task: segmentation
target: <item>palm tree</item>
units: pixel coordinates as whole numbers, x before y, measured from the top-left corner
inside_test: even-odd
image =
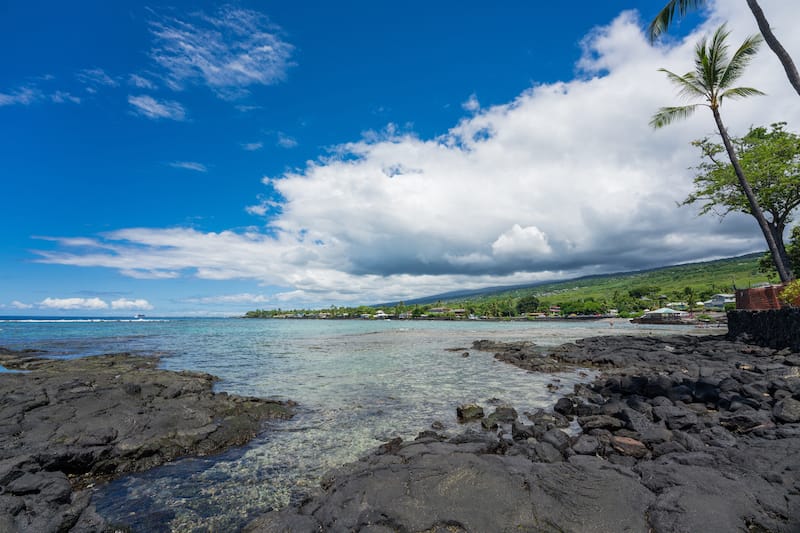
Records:
[[[791,273],[785,266],[777,244],[750,185],[743,172],[726,129],[722,121],[719,109],[724,99],[733,99],[765,94],[758,90],[748,87],[732,87],[756,53],[762,40],[761,36],[756,35],[748,37],[729,59],[726,40],[730,33],[724,24],[715,31],[710,43],[704,37],[695,47],[695,70],[680,76],[665,69],[661,69],[675,85],[679,87],[679,95],[688,98],[701,98],[703,102],[683,106],[663,107],[651,118],[650,125],[655,128],[661,128],[676,120],[689,117],[699,106],[709,107],[741,187],[747,198],[754,216],[757,220],[766,240],[782,282],[791,280]]]
[[[791,85],[800,95],[800,75],[791,57],[775,36],[757,0],[746,0],[748,5],[756,20],[760,31],[768,45],[773,51],[781,62]],[[652,43],[662,33],[668,29],[674,17],[676,10],[682,18],[688,12],[702,7],[708,4],[707,0],[670,0],[658,15],[653,19],[648,28],[648,35]]]

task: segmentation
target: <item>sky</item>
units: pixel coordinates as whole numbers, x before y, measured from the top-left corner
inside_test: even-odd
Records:
[[[758,30],[744,0],[720,0],[676,25],[665,38],[651,46],[643,31],[665,0],[589,2],[351,1],[132,2],[5,0],[0,3],[0,179],[3,200],[0,239],[0,315],[227,316],[258,308],[311,308],[408,300],[452,290],[517,284],[727,257],[766,249],[754,219],[742,215],[698,217],[696,207],[678,205],[692,189],[693,169],[701,160],[692,140],[714,135],[714,122],[706,108],[688,120],[655,131],[647,123],[660,106],[682,104],[660,67],[683,73],[691,70],[694,44],[727,20],[733,46]],[[767,96],[723,103],[722,115],[732,135],[743,135],[748,128],[785,120],[793,132],[800,128],[800,104],[776,58],[765,45],[740,82],[767,92]],[[797,2],[761,0],[762,7],[786,49],[800,61],[800,34],[791,25],[800,13]]]

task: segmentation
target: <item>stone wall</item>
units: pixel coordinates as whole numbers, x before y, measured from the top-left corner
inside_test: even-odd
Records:
[[[739,310],[729,311],[727,315],[728,321],[728,338],[735,339],[742,337],[755,344],[777,348],[790,348],[794,351],[800,352],[800,308],[785,308],[783,309],[757,311]]]
[[[783,285],[773,285],[768,287],[736,290],[736,309],[753,310],[779,309],[783,307],[779,296],[784,287]]]

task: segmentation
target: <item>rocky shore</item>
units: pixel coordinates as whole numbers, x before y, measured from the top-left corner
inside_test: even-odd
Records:
[[[87,486],[132,472],[146,470],[185,455],[207,455],[247,442],[260,431],[266,419],[291,417],[291,404],[212,392],[215,376],[193,372],[174,372],[158,369],[159,358],[114,354],[67,360],[48,359],[35,352],[14,352],[0,348],[0,366],[21,372],[0,373],[0,532],[27,532],[104,531],[113,529],[94,511]]]
[[[502,344],[480,341],[473,348],[495,352],[496,358],[535,372],[551,372],[580,366],[601,371],[592,384],[578,386],[547,411],[519,414],[503,406],[484,416],[481,406],[469,405],[459,408],[467,426],[462,434],[450,438],[428,429],[411,442],[393,440],[360,460],[328,474],[319,491],[297,508],[266,514],[247,526],[249,532],[299,531],[424,532],[545,531],[592,532],[795,532],[800,531],[800,353],[764,348],[713,336],[675,336],[662,338],[621,336],[586,339],[544,353],[529,343]]]

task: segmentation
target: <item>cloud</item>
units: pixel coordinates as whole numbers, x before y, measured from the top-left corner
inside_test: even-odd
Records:
[[[111,302],[111,308],[114,310],[152,310],[153,306],[145,299],[134,299],[120,298]]]
[[[119,271],[122,275],[136,279],[175,279],[180,277],[180,273],[175,271],[161,270],[156,268],[152,269],[132,268],[124,268]]]
[[[21,302],[17,300],[13,300],[10,305],[15,308],[18,309],[30,309],[34,307],[34,305]]]
[[[493,242],[491,246],[493,254],[499,256],[517,256],[530,258],[545,254],[549,254],[553,252],[548,243],[546,234],[534,226],[530,226],[523,228],[518,224],[514,224],[510,230],[502,234]]]
[[[280,37],[280,28],[269,22],[266,16],[256,11],[225,5],[212,15],[198,13],[182,18],[155,15],[149,26],[155,43],[150,53],[151,58],[163,69],[163,75],[167,85],[176,90],[181,90],[188,84],[202,83],[207,86],[219,96],[226,99],[235,99],[248,94],[247,88],[253,85],[272,85],[284,80],[289,67],[293,46]]]
[[[262,109],[262,106],[254,105],[235,105],[234,108],[239,111],[243,113],[252,111],[260,109]]]
[[[480,108],[480,104],[475,93],[470,95],[467,101],[462,103],[462,108],[467,111],[474,112],[478,111]]]
[[[692,190],[692,166],[699,162],[699,152],[689,143],[714,131],[709,112],[655,132],[647,125],[659,107],[681,101],[659,67],[683,73],[691,68],[694,43],[722,20],[730,20],[737,42],[756,28],[744,2],[719,2],[706,25],[687,38],[651,47],[642,33],[643,23],[631,12],[623,13],[608,25],[594,30],[585,40],[575,79],[530,87],[512,101],[472,112],[438,137],[424,138],[391,126],[340,146],[301,169],[264,181],[267,192],[247,212],[267,217],[266,228],[206,233],[190,228],[129,228],[107,233],[74,247],[68,239],[56,240],[56,249],[38,252],[42,262],[116,269],[125,275],[180,275],[212,280],[247,279],[278,289],[272,301],[307,305],[400,300],[447,291],[627,270],[729,256],[764,249],[763,239],[751,217],[733,214],[720,224],[688,207],[675,207]],[[721,113],[731,133],[741,136],[749,126],[781,121],[800,125],[800,108],[779,64],[766,48],[755,59],[741,82],[766,91],[770,96],[725,102]],[[793,8],[785,2],[769,5],[772,20],[792,20]],[[800,31],[781,35],[788,50],[800,50]]]
[[[111,87],[111,88],[119,86],[119,82],[110,76],[101,68],[93,68],[91,69],[85,69],[81,70],[76,74],[76,78],[83,84],[89,88],[94,89],[101,87]]]
[[[150,80],[142,76],[135,74],[131,74],[128,80],[130,85],[134,86],[141,89],[146,89],[151,90],[156,89],[156,84]]]
[[[42,95],[41,91],[31,86],[22,86],[8,93],[4,93],[0,92],[0,107],[14,105],[29,105],[41,99]]]
[[[183,161],[177,161],[169,163],[171,167],[206,173],[208,168],[202,164],[197,162]]]
[[[270,297],[261,294],[242,293],[238,294],[234,294],[213,296],[194,298],[188,298],[182,301],[186,303],[209,305],[230,304],[259,304],[268,303],[271,301]]]
[[[55,103],[62,103],[69,102],[77,104],[81,103],[81,99],[67,92],[57,91],[49,96],[51,101]]]
[[[294,138],[287,135],[281,132],[278,132],[277,137],[277,145],[283,148],[293,148],[297,146],[298,142]]]
[[[49,297],[39,303],[39,306],[44,309],[65,310],[102,310],[108,308],[108,304],[103,300],[99,298],[53,298]]]
[[[51,93],[46,93],[33,84],[19,87],[11,92],[5,93],[0,93],[0,107],[14,105],[30,105],[38,102],[47,101],[58,104],[67,103],[81,104],[81,98],[65,91],[57,90]]]
[[[257,151],[262,149],[263,147],[263,142],[253,142],[251,143],[244,143],[241,145],[243,150],[248,151]]]
[[[142,116],[152,119],[159,119],[164,118],[179,121],[185,120],[186,116],[185,110],[180,103],[173,101],[158,101],[148,95],[133,96],[129,94],[128,101],[134,108],[134,112]]]

